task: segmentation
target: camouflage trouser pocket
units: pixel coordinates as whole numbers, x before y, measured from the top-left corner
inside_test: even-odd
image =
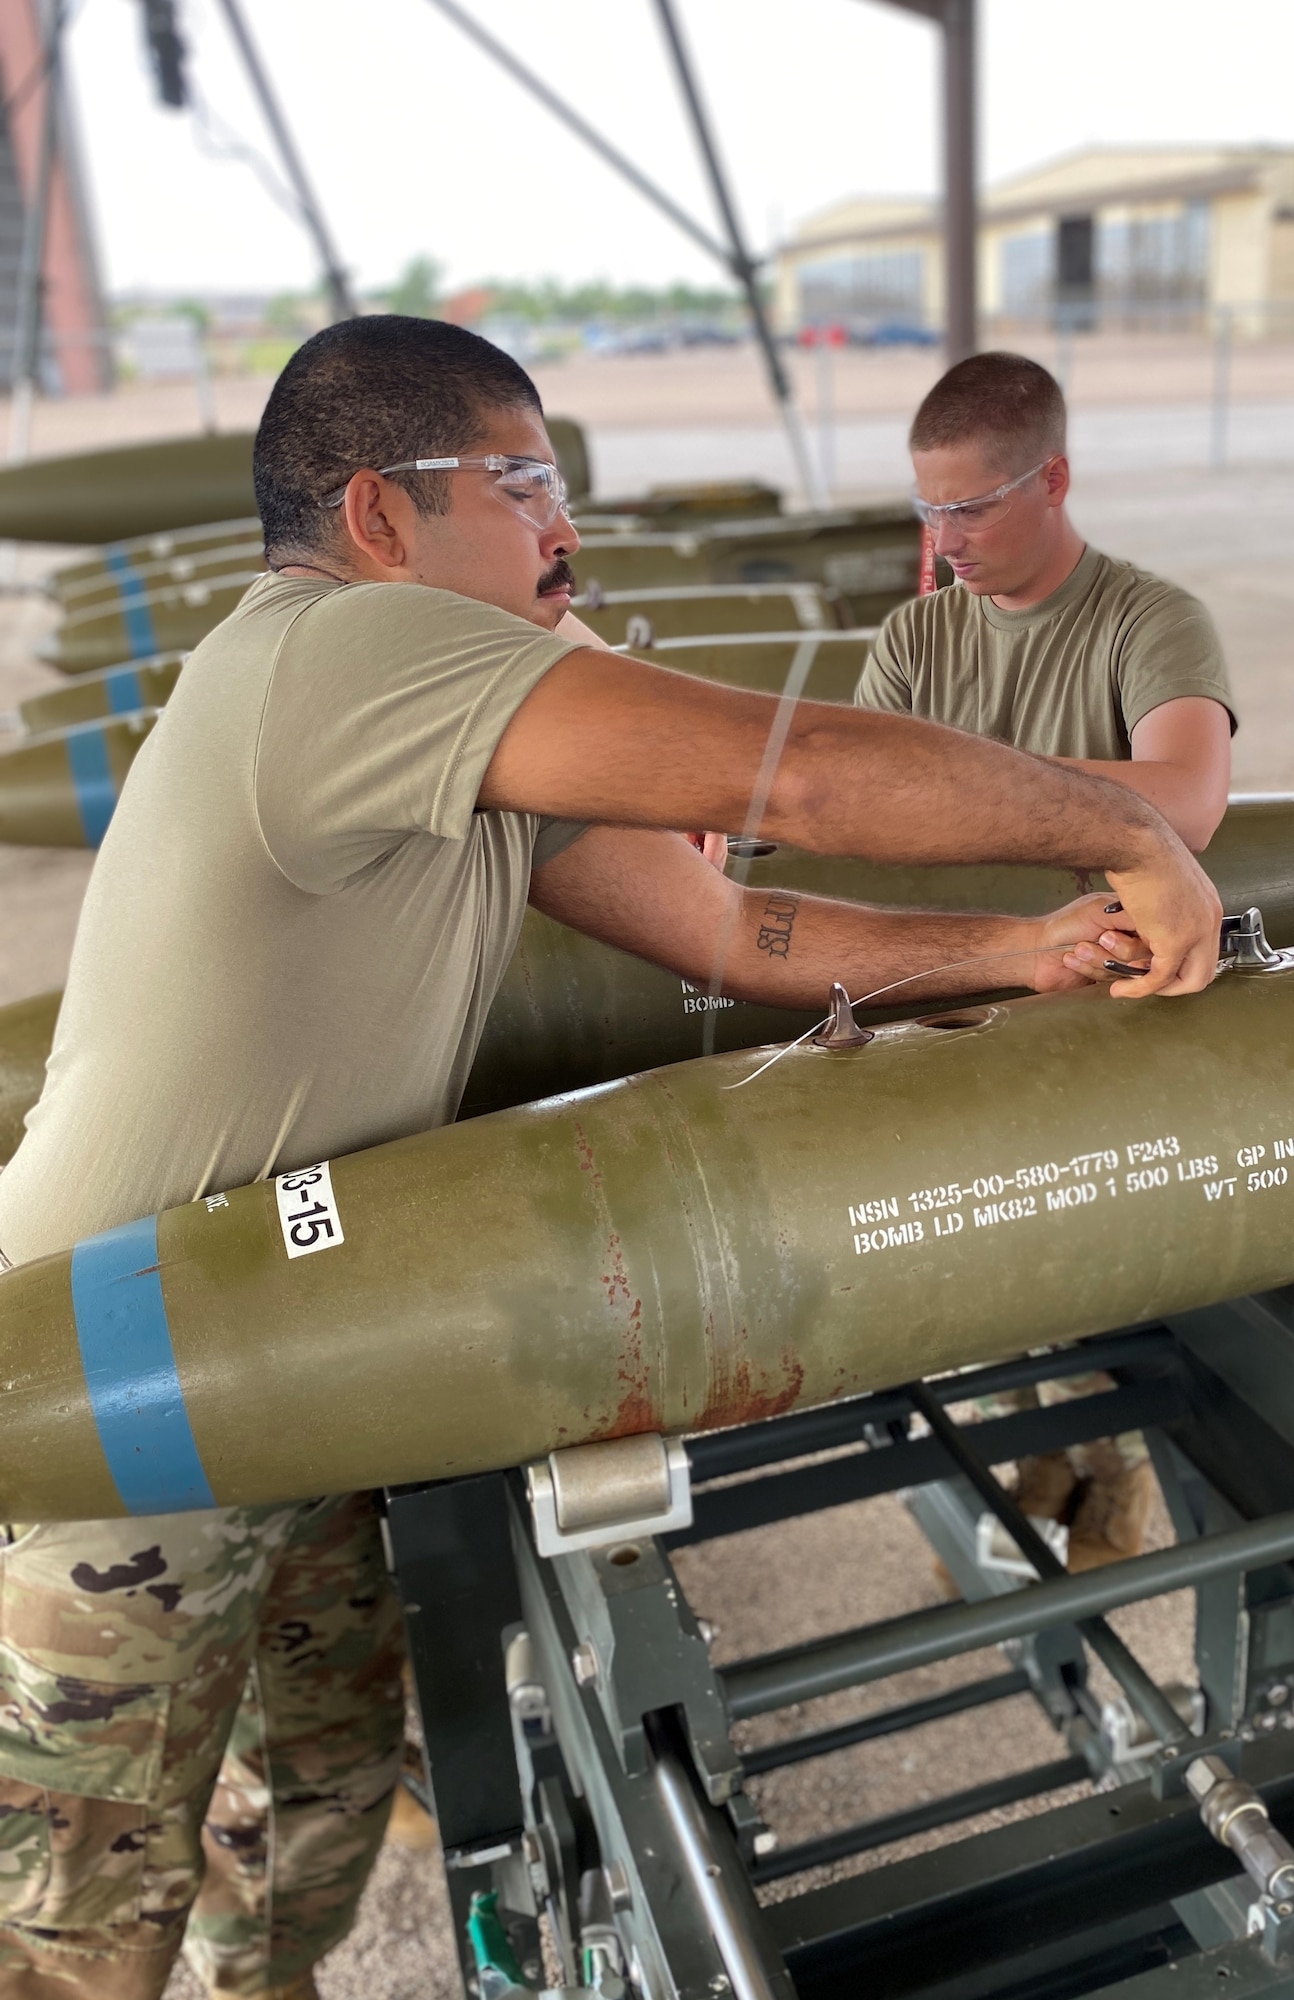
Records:
[[[50,1792],[0,1775],[0,1922],[82,1930],[101,1923],[129,1921],[141,1913],[149,1808],[144,1803],[111,1801]]]
[[[160,1786],[170,1695],[167,1686],[113,1684],[52,1673],[16,1648],[0,1643],[0,1921],[81,1927],[129,1917],[140,1903],[152,1803]]]

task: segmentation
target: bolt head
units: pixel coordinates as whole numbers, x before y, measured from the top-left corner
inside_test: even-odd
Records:
[[[599,1679],[600,1665],[596,1647],[591,1640],[585,1639],[576,1646],[572,1655],[572,1669],[577,1685],[582,1688],[596,1685]]]
[[[1267,1689],[1267,1701],[1273,1706],[1280,1706],[1288,1702],[1290,1694],[1289,1685],[1283,1682],[1276,1682]]]
[[[614,1860],[603,1869],[604,1880],[614,1913],[632,1909],[633,1898],[629,1876],[624,1864],[618,1860]]]

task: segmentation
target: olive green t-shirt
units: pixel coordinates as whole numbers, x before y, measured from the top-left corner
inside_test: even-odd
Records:
[[[583,829],[531,815],[475,811],[480,782],[504,729],[526,694],[573,644],[494,607],[413,584],[345,584],[270,576],[257,580],[234,612],[196,648],[159,723],[135,761],[90,878],[42,1096],[12,1163],[0,1175],[0,1250],[17,1263],[171,1205],[452,1120],[490,1004],[514,948],[534,866],[558,853]]]
[[[1088,547],[1070,576],[1049,598],[1025,611],[1006,611],[957,584],[900,605],[886,617],[858,684],[855,701],[863,707],[916,715],[1043,755],[1115,761],[1131,756],[1131,732],[1151,710],[1173,699],[1197,695],[1215,700],[1235,714],[1226,668],[1212,620],[1196,598],[1174,585]]]

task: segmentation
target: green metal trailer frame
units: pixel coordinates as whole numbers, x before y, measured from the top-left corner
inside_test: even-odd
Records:
[[[624,1991],[657,1999],[729,1992],[814,2000],[860,1991],[878,2000],[1056,2000],[1097,1991],[1137,2000],[1294,1993],[1294,1912],[1249,1935],[1256,1890],[1207,1831],[1181,1773],[1203,1750],[1219,1753],[1258,1789],[1277,1830],[1294,1836],[1294,1287],[1016,1360],[689,1440],[695,1518],[686,1530],[609,1549],[541,1557],[519,1471],[395,1490],[386,1495],[386,1538],[404,1607],[465,1982],[479,1982],[465,1927],[473,1896],[494,1889],[528,1983],[540,1984],[537,1914],[546,1909],[566,1949],[566,1980],[578,1981],[581,1886],[600,1878],[614,1913]],[[964,1590],[964,1600],[716,1669],[669,1560],[672,1548],[899,1491]],[[1028,1691],[1058,1732],[1057,1757],[980,1785],[783,1850],[771,1844],[744,1786],[759,1773],[977,1708],[990,1729],[998,1703]],[[985,1502],[1024,1538],[1027,1532],[989,1466],[1137,1427],[1146,1432],[1178,1539],[1174,1546],[1099,1570],[1022,1584],[978,1567],[973,1524]],[[1195,1590],[1203,1736],[1189,1735],[1125,1646],[1120,1679],[1178,1732],[1121,1754],[1087,1678],[1089,1654],[1104,1651],[1109,1609],[1184,1587]],[[1001,1669],[948,1692],[739,1754],[728,1724],[991,1644],[1004,1648]],[[765,1885],[1089,1779],[1103,1788],[1043,1813],[761,1905]],[[1098,1367],[1113,1375],[1113,1390],[958,1426],[943,1406]],[[504,1648],[524,1629],[534,1662],[526,1700],[508,1686]]]

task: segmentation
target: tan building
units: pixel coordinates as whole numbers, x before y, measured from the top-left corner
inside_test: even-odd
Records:
[[[1154,148],[1087,148],[995,185],[983,200],[979,256],[981,311],[997,324],[1060,319],[1078,327],[1114,322],[1187,323],[1214,307],[1232,307],[1238,330],[1255,333],[1294,329],[1294,151],[1272,147]],[[943,263],[938,210],[927,199],[843,200],[807,219],[780,251],[776,265],[778,319],[784,332],[836,322],[860,333],[896,322],[939,329],[943,316]]]

